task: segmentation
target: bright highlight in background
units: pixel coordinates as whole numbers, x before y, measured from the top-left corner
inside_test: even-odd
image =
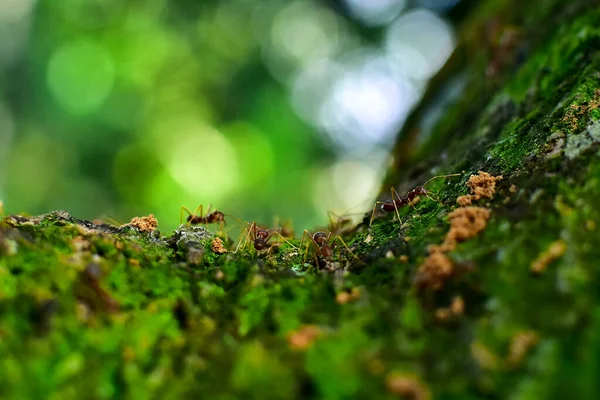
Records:
[[[65,109],[74,114],[84,114],[96,110],[108,96],[114,81],[114,67],[112,59],[103,46],[94,41],[86,39],[64,45],[53,54],[48,67],[48,84],[53,94]]]
[[[22,1],[0,0],[0,77],[4,83],[0,116],[5,115],[4,132],[0,129],[0,159],[0,170],[0,194],[8,212],[42,213],[60,207],[88,220],[105,214],[124,220],[136,215],[155,213],[165,231],[177,226],[179,205],[210,204],[243,219],[269,223],[274,214],[294,222],[296,230],[313,227],[325,219],[327,212],[367,212],[389,161],[389,148],[430,79],[446,61],[454,46],[454,34],[441,14],[459,0],[342,0],[338,1],[300,0],[192,2],[157,0],[136,3],[134,9],[125,1],[109,0]],[[52,190],[25,177],[38,175],[60,176]],[[37,150],[35,159],[27,159],[29,146]],[[57,156],[68,162],[56,164]]]
[[[392,20],[402,11],[405,6],[406,0],[345,0],[353,16],[368,25],[382,25],[388,23]]]

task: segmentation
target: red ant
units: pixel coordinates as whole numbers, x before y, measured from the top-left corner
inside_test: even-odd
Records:
[[[226,225],[225,216],[230,217],[240,221],[231,215],[223,213],[223,212],[216,210],[211,213],[210,210],[213,205],[209,205],[206,211],[206,215],[204,214],[203,209],[203,204],[199,205],[194,213],[191,213],[189,209],[184,206],[181,207],[180,212],[180,224],[183,223],[183,213],[184,209],[188,214],[188,217],[186,219],[186,225],[193,225],[202,224],[206,225],[215,223],[219,223],[219,233],[222,232],[224,225]]]
[[[269,243],[269,239],[274,235],[277,235],[294,248],[297,248],[280,233],[281,228],[278,230],[268,230],[259,228],[255,221],[253,222],[243,230],[242,235],[234,253],[238,251],[240,247],[244,248],[249,240],[253,242],[254,250],[260,251],[266,249],[268,249],[269,253],[275,244],[273,243]]]
[[[353,257],[358,258],[350,249],[339,234],[332,237],[332,231],[328,234],[322,231],[316,232],[312,236],[308,230],[304,230],[300,246],[302,246],[305,237],[309,237],[309,242],[307,242],[306,250],[304,254],[304,262],[308,253],[309,243],[312,243],[316,250],[315,257],[315,265],[318,266],[318,257],[321,257],[326,260],[331,260],[333,253],[334,241],[337,239],[346,249]]]
[[[419,196],[423,195],[432,200],[436,201],[430,196],[428,191],[423,187],[432,180],[439,178],[443,178],[453,176],[459,176],[463,174],[449,174],[447,175],[439,175],[431,178],[421,185],[416,187],[408,192],[405,197],[401,197],[396,190],[392,186],[391,191],[392,200],[388,201],[377,201],[374,205],[369,226],[371,226],[375,215],[375,210],[378,204],[381,204],[381,211],[388,213],[391,212],[395,212],[398,219],[400,221],[399,209],[408,205],[410,205],[414,208],[413,201]]]

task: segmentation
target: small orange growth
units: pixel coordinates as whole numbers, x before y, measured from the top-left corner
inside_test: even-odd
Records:
[[[151,232],[155,230],[158,226],[158,222],[154,215],[150,214],[149,216],[143,217],[134,217],[128,225],[130,225],[144,232]]]
[[[538,334],[533,331],[529,330],[517,333],[512,339],[509,348],[509,353],[506,359],[506,364],[512,367],[515,367],[521,364],[526,356],[535,345],[539,342],[539,338]]]
[[[350,302],[358,300],[360,297],[360,290],[357,288],[353,288],[349,291],[345,291],[339,292],[336,296],[336,302],[341,305],[346,304]]]
[[[532,262],[530,267],[531,271],[535,274],[540,274],[544,272],[550,263],[563,256],[566,251],[566,243],[561,239],[555,241],[542,253]]]
[[[495,193],[496,187],[496,182],[502,180],[503,176],[497,176],[495,177],[486,172],[480,171],[478,175],[471,175],[468,182],[466,184],[471,190],[472,194],[460,196],[457,199],[457,203],[462,207],[472,204],[473,201],[477,201],[483,198],[491,199]]]
[[[484,230],[490,215],[490,211],[482,207],[471,206],[458,208],[448,214],[449,221],[451,226],[442,244],[438,246],[430,246],[430,253],[439,251],[444,252],[448,252],[454,250],[458,243],[462,242],[474,237]]]
[[[304,351],[311,347],[315,340],[322,335],[322,329],[315,325],[304,325],[297,330],[289,333],[287,339],[289,348],[293,350]]]
[[[392,372],[385,377],[385,385],[388,391],[393,395],[413,400],[427,400],[431,399],[431,394],[428,388],[419,378],[414,375],[404,374],[396,372]]]
[[[71,240],[71,247],[73,248],[74,252],[81,252],[88,251],[90,248],[90,242],[81,236],[77,236]]]
[[[409,258],[407,255],[402,255],[399,257],[399,261],[403,263],[404,263],[408,262]]]
[[[223,245],[223,241],[219,238],[217,237],[213,239],[211,246],[211,250],[215,253],[219,254],[223,254],[227,252],[227,250]]]
[[[417,270],[416,282],[419,287],[428,287],[434,290],[438,290],[442,288],[445,282],[451,277],[454,272],[454,264],[445,254],[439,251],[434,251],[425,260],[423,264]]]
[[[472,206],[459,208],[449,213],[449,218],[451,226],[442,244],[430,246],[429,250],[430,254],[417,271],[417,277],[416,281],[420,287],[428,287],[434,290],[438,290],[442,288],[446,280],[450,278],[454,271],[454,263],[444,254],[455,249],[458,243],[471,238],[475,236],[485,229],[490,213],[488,209],[481,207]]]
[[[571,130],[577,130],[579,127],[579,120],[593,110],[600,108],[600,88],[595,91],[594,97],[589,101],[585,103],[581,104],[572,104],[568,107],[562,120]]]
[[[215,278],[218,280],[222,280],[225,276],[222,270],[218,270],[215,274]]]
[[[128,262],[131,266],[135,267],[139,267],[140,265],[140,264],[139,260],[132,258],[128,260]]]
[[[443,308],[436,309],[436,318],[441,321],[446,321],[462,316],[464,312],[464,300],[459,296],[455,296],[452,300],[451,306]]]
[[[464,311],[464,302],[463,298],[459,296],[455,296],[452,301],[450,308],[453,313],[453,314],[458,316],[463,315]]]

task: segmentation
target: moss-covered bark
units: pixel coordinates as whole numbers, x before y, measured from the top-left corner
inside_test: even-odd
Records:
[[[131,227],[97,226],[60,212],[37,218],[7,217],[0,224],[0,398],[159,398],[191,396],[210,398],[382,398],[398,396],[409,398],[596,398],[600,392],[600,308],[598,282],[600,275],[600,157],[600,10],[585,1],[544,1],[530,3],[486,1],[463,24],[459,49],[402,131],[388,182],[403,194],[435,175],[461,173],[426,185],[433,200],[423,196],[417,205],[400,209],[401,223],[382,216],[369,227],[368,219],[344,237],[358,260],[337,244],[332,260],[304,261],[302,253],[287,244],[268,255],[245,250],[220,254],[211,235],[201,228],[183,228],[166,238]],[[473,201],[477,214],[457,205],[457,198],[470,192],[466,182],[481,170],[500,177],[493,197]],[[491,42],[479,39],[486,26],[494,26]],[[449,87],[461,88],[461,95],[443,99]],[[515,40],[502,42],[509,33]],[[443,114],[434,106],[443,103]]]

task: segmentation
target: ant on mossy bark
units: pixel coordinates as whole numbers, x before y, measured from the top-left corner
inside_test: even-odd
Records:
[[[381,211],[386,213],[395,212],[396,216],[401,224],[401,220],[399,210],[400,209],[408,205],[414,208],[414,204],[413,203],[416,198],[423,195],[431,200],[439,202],[439,201],[432,198],[429,194],[430,193],[424,186],[435,179],[463,175],[461,174],[450,174],[446,175],[439,175],[431,178],[421,185],[416,187],[408,192],[405,197],[401,197],[393,187],[390,188],[392,200],[386,201],[376,201],[373,207],[371,218],[369,225],[369,228],[372,224],[375,216],[376,206],[381,203]]]
[[[306,248],[304,253],[303,262],[305,262],[308,254],[310,244],[312,244],[315,250],[315,266],[319,266],[319,257],[327,261],[331,261],[336,240],[344,246],[345,248],[355,259],[360,260],[347,245],[341,236],[332,234],[333,232],[326,233],[321,231],[311,234],[308,230],[304,230],[300,245],[302,247],[305,237],[308,237]]]
[[[281,228],[277,229],[265,229],[259,228],[255,221],[242,230],[241,237],[235,250],[233,253],[235,253],[241,248],[245,248],[248,242],[251,241],[255,250],[258,251],[267,250],[268,255],[277,244],[269,242],[269,241],[273,235],[277,235],[287,243],[294,248],[297,248],[281,234]]]
[[[188,217],[186,219],[186,225],[194,225],[201,224],[205,225],[217,223],[219,224],[219,229],[217,233],[220,234],[223,230],[223,228],[226,224],[225,217],[235,218],[234,219],[241,223],[241,221],[230,214],[226,214],[222,212],[217,210],[210,212],[212,205],[209,205],[206,211],[206,216],[203,211],[203,206],[201,203],[197,208],[193,214],[185,206],[181,206],[180,213],[180,224],[184,223],[183,222],[183,213],[184,211],[188,213]]]

